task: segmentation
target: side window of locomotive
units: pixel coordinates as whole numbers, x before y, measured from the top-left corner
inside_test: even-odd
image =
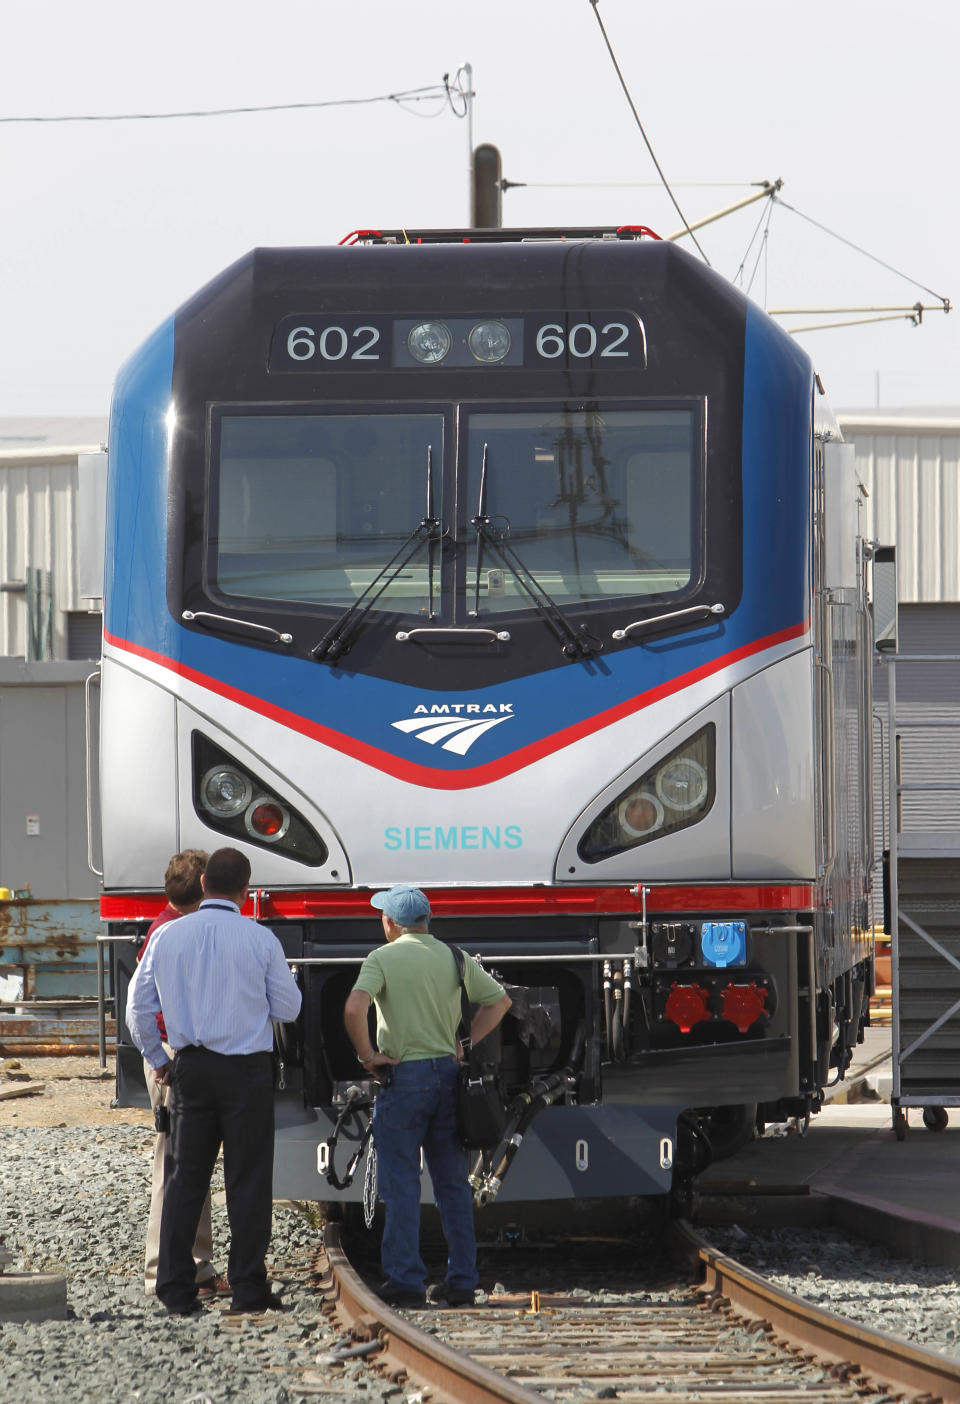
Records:
[[[342,608],[354,602],[397,553],[424,516],[428,460],[435,466],[432,474],[435,512],[441,515],[442,418],[436,414],[223,414],[219,419],[219,452],[215,459],[209,535],[208,570],[214,590],[222,596],[303,603]],[[425,606],[428,596],[426,548],[417,551],[378,598],[373,608],[416,613]]]
[[[469,425],[467,498],[472,518],[478,508],[482,465],[486,461],[486,517],[554,600],[575,604],[626,596],[671,596],[686,589],[700,574],[695,552],[699,462],[694,450],[696,421],[692,409],[611,410],[472,414]],[[486,553],[480,579],[480,606],[498,612],[528,608],[528,597],[491,551]]]

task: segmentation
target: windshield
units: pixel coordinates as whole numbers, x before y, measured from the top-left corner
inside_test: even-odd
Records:
[[[363,600],[363,610],[453,620],[453,599],[441,596],[441,552],[453,551],[452,508],[444,513],[445,409],[314,411],[285,407],[277,412],[223,408],[214,412],[212,476],[206,574],[212,598],[240,609],[239,601],[286,602],[341,612]],[[533,603],[520,573],[530,574],[540,595],[560,610],[621,600],[671,601],[702,579],[702,471],[697,407],[504,410],[465,412],[456,490],[462,555],[459,578],[470,611],[488,615],[531,610]],[[416,540],[415,535],[426,518],[436,518],[446,539]],[[483,540],[477,545],[478,516],[484,516]]]
[[[221,413],[215,423],[220,451],[215,455],[207,570],[218,595],[234,598],[302,602],[346,608],[358,599],[427,515],[441,516],[443,418],[441,413],[364,413],[347,414]],[[425,544],[370,607],[418,614],[429,609],[429,551]],[[432,495],[432,512],[428,513],[428,490]]]
[[[477,515],[484,461],[486,465],[484,496],[485,516],[553,600],[563,604],[580,604],[618,596],[670,597],[686,589],[699,576],[699,456],[695,453],[696,419],[693,409],[668,409],[472,413],[468,422],[467,520]],[[478,598],[481,611],[495,613],[530,608],[530,600],[516,578],[489,550],[481,555]],[[476,580],[470,579],[467,592],[473,597]]]

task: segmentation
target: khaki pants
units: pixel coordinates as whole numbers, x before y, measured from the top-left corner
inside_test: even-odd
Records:
[[[151,1196],[146,1239],[144,1281],[146,1295],[155,1296],[161,1222],[165,1184],[165,1160],[168,1138],[165,1134],[158,1133],[155,1141],[152,1175]],[[193,1247],[197,1283],[204,1283],[214,1278],[215,1270],[211,1262],[212,1250],[211,1203],[208,1191],[202,1210]],[[151,1066],[144,1059],[144,1071],[152,1110],[167,1103],[170,1089],[157,1083]],[[164,1045],[167,1055],[172,1057],[172,1051]]]

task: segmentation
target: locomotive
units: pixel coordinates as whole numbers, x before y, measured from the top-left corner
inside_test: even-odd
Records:
[[[767,315],[712,269],[640,226],[616,229],[361,231],[340,246],[256,250],[222,273],[163,324],[119,373],[110,419],[99,773],[104,893],[118,1021],[118,1097],[136,1100],[141,1068],[121,1017],[137,941],[162,904],[158,875],[179,848],[235,846],[249,855],[255,886],[249,911],[276,933],[304,991],[299,1022],[280,1029],[276,1193],[311,1200],[359,1199],[360,1183],[334,1189],[330,1138],[361,1077],[341,1016],[360,961],[381,937],[371,892],[401,881],[428,891],[435,935],[460,946],[503,980],[515,999],[496,1051],[515,1136],[477,1171],[478,1203],[665,1195],[711,1155],[731,1150],[760,1121],[814,1113],[862,1034],[871,983],[871,627],[856,472],[808,357]]]

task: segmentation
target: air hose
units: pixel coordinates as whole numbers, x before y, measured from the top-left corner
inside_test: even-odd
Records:
[[[612,1028],[613,1020],[612,963],[608,960],[603,963],[602,971],[606,1057],[609,1061],[612,1055],[612,1043],[613,1033]]]
[[[632,961],[626,960],[623,965],[623,995],[622,1028],[623,1054],[625,1058],[630,1052],[630,1025],[632,982]]]
[[[617,968],[613,974],[613,989],[614,1007],[611,1042],[613,1059],[618,1062],[623,1062],[625,1058],[624,1025],[624,1007],[623,972],[621,968]]]
[[[339,1114],[332,1133],[326,1142],[328,1156],[326,1178],[328,1183],[337,1190],[344,1190],[351,1185],[359,1163],[370,1139],[373,1129],[372,1111],[375,1099],[356,1084],[347,1090],[345,1102]],[[347,1166],[343,1177],[338,1176],[335,1165],[335,1153],[342,1129],[349,1119],[355,1119],[360,1137],[359,1143]],[[366,1123],[362,1121],[362,1113],[367,1113]]]
[[[536,1114],[557,1099],[566,1089],[569,1070],[565,1069],[544,1079],[538,1079],[512,1102],[501,1144],[503,1151],[496,1163],[495,1169],[491,1168],[496,1157],[491,1155],[482,1175],[475,1170],[468,1179],[474,1191],[474,1203],[481,1207],[492,1202],[496,1196],[523,1140],[524,1134]]]
[[[574,1070],[581,1058],[584,1044],[584,1031],[582,1023],[577,1029],[568,1064],[562,1069],[546,1076],[533,1079],[527,1088],[512,1101],[508,1110],[507,1122],[496,1155],[484,1151],[478,1158],[468,1179],[474,1193],[474,1202],[479,1207],[492,1203],[497,1195],[522,1143],[526,1131],[537,1114],[566,1094],[574,1077]]]

